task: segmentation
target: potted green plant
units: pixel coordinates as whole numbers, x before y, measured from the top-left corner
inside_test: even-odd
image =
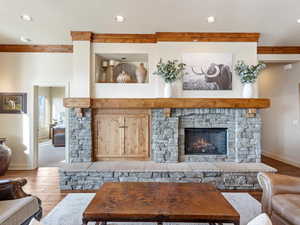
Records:
[[[167,98],[168,98],[172,96],[172,82],[173,84],[176,80],[181,79],[184,73],[183,71],[184,71],[186,65],[183,63],[179,63],[179,61],[177,60],[169,60],[165,63],[164,63],[161,58],[160,60],[156,67],[157,67],[157,70],[153,73],[156,75],[161,76],[165,83],[164,92],[164,97]]]
[[[243,85],[243,97],[246,98],[252,98],[253,96],[253,85],[256,81],[259,75],[264,68],[266,68],[266,65],[262,63],[260,63],[256,65],[247,65],[243,62],[245,61],[238,61],[236,65],[235,66],[235,70],[238,75],[239,75],[241,82]]]

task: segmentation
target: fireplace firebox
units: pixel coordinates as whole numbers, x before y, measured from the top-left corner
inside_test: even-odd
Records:
[[[185,135],[185,154],[188,155],[225,155],[227,152],[227,128],[186,128],[184,129]]]

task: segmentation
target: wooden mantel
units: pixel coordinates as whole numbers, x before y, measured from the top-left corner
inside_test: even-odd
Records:
[[[247,99],[245,98],[91,98],[64,98],[64,106],[68,108],[88,108],[111,109],[138,109],[171,108],[246,108],[255,109],[266,108],[270,107],[270,99],[256,98]]]

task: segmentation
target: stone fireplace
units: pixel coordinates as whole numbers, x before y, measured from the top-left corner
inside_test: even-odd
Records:
[[[254,118],[247,117],[246,109],[174,109],[171,113],[171,117],[167,118],[163,115],[163,110],[152,110],[152,159],[156,162],[246,162],[260,162],[261,156],[261,148],[260,144],[261,130],[261,120],[258,112]],[[190,154],[186,148],[188,144],[187,142],[189,138],[195,139],[195,131],[201,131],[202,135],[205,130],[207,134],[201,138],[207,138],[201,142],[211,142],[207,148],[211,148],[210,151],[202,154]],[[188,132],[193,137],[187,137]],[[214,154],[212,150],[217,147]]]
[[[261,121],[259,111],[250,108],[258,108],[269,107],[265,100],[253,99],[221,99],[191,99],[187,101],[183,99],[133,99],[117,100],[97,99],[80,111],[73,108],[69,109],[69,154],[71,163],[60,169],[60,186],[62,190],[86,189],[97,189],[105,182],[139,181],[144,182],[195,182],[212,183],[220,189],[258,189],[259,185],[256,177],[258,172],[276,172],[275,169],[261,163],[261,148],[260,144],[261,132]],[[93,117],[98,108],[110,108],[134,110],[140,107],[149,110],[147,125],[143,124],[143,128],[149,125],[149,160],[145,161],[132,160],[118,161],[93,161]],[[118,129],[128,129],[123,126],[117,126]],[[125,122],[125,127],[131,126]],[[191,108],[191,105],[200,108]]]

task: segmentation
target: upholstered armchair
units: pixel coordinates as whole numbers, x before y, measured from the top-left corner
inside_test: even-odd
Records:
[[[284,175],[269,173],[258,173],[258,180],[263,190],[262,201],[262,211],[269,215],[274,225],[300,225],[300,177],[295,177]]]
[[[25,225],[29,224],[32,218],[40,219],[42,217],[42,213],[41,202],[38,198],[25,193],[22,188],[27,182],[25,179],[16,179],[14,180],[0,180],[0,225]]]

